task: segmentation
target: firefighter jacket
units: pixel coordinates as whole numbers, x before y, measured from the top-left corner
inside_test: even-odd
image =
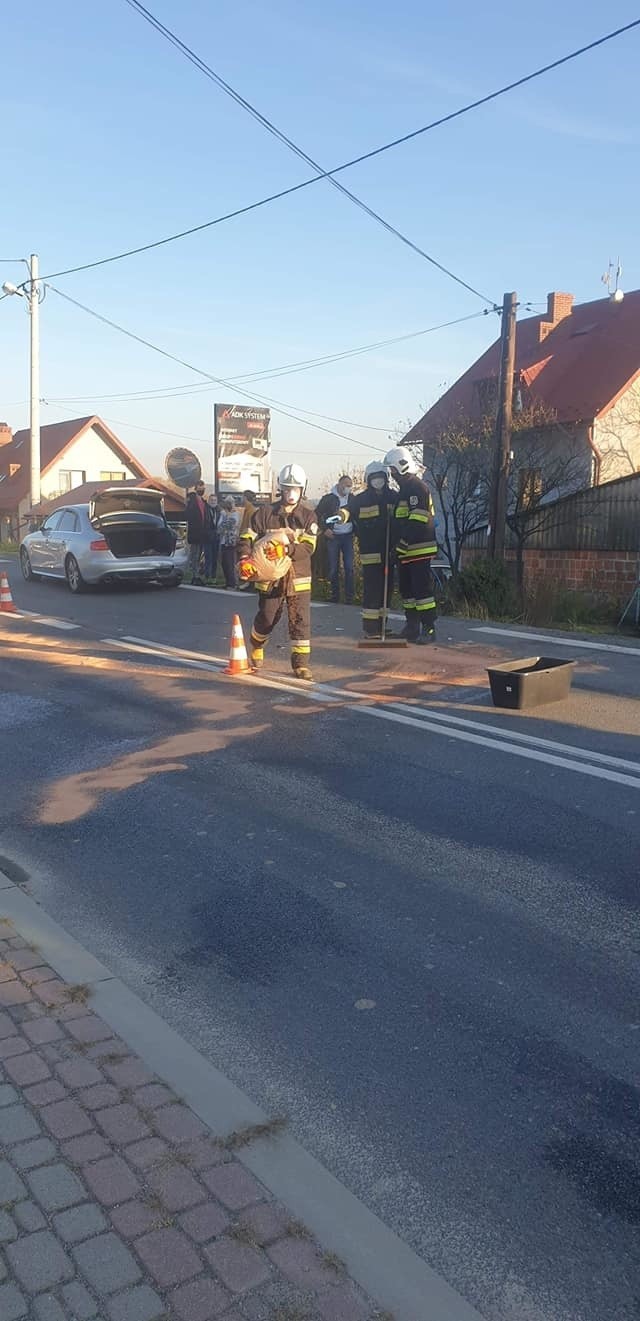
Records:
[[[412,563],[427,559],[437,554],[437,546],[435,533],[435,512],[429,489],[426,484],[416,475],[410,475],[399,479],[399,496],[395,506],[393,522],[393,543],[398,563]]]
[[[315,511],[302,501],[290,512],[284,511],[281,501],[272,504],[260,506],[252,516],[250,525],[240,535],[238,543],[240,559],[250,556],[253,543],[263,537],[271,530],[287,528],[295,532],[295,541],[291,547],[292,570],[284,578],[274,583],[264,584],[257,581],[255,585],[259,591],[290,595],[311,590],[311,559],[316,547],[318,528]]]
[[[363,566],[383,563],[386,543],[387,519],[392,517],[395,495],[387,488],[377,492],[368,484],[364,491],[350,497],[347,508],[359,545],[361,562]]]

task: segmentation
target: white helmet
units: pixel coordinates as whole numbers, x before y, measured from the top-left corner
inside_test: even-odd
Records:
[[[397,446],[389,450],[385,456],[384,462],[389,468],[394,469],[402,476],[414,475],[418,473],[419,469],[419,465],[409,450],[405,447],[401,446]]]
[[[281,492],[285,487],[293,488],[291,487],[299,488],[301,492],[301,496],[304,496],[307,484],[307,477],[302,467],[297,464],[287,464],[281,470],[278,476],[278,488]]]
[[[365,481],[368,482],[371,477],[378,476],[382,476],[386,479],[388,479],[388,468],[385,460],[376,461],[374,460],[367,465],[364,472]]]

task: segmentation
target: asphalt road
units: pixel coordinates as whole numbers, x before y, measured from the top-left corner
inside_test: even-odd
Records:
[[[8,866],[22,865],[31,894],[272,1114],[286,1114],[295,1135],[492,1321],[636,1321],[640,1313],[640,1146],[638,1140],[640,1041],[638,890],[640,827],[639,650],[570,650],[555,639],[554,653],[582,656],[571,701],[529,716],[499,714],[488,704],[483,669],[491,658],[537,652],[527,640],[477,633],[474,626],[440,623],[441,645],[426,657],[412,648],[385,657],[353,650],[358,620],[345,609],[315,608],[315,670],[326,686],[311,693],[285,682],[286,650],[272,652],[281,688],[228,680],[215,668],[187,668],[186,659],[153,654],[149,642],[218,657],[224,653],[231,607],[250,619],[252,601],[207,592],[111,593],[72,599],[62,587],[21,585],[11,567],[16,603],[50,618],[0,620],[2,769],[1,850]]]

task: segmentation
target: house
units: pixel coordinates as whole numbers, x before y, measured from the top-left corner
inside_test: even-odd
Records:
[[[95,493],[115,485],[113,478],[108,480],[88,481],[66,493],[61,494],[49,500],[43,500],[29,513],[37,518],[45,518],[56,509],[67,504],[88,504]],[[118,483],[124,488],[131,487],[150,489],[160,492],[163,497],[165,512],[170,521],[185,518],[185,493],[163,479],[150,477],[143,479],[129,478]]]
[[[86,483],[150,480],[150,474],[98,416],[93,415],[41,427],[41,500],[46,502],[65,495]],[[27,516],[30,512],[30,434],[28,429],[13,433],[7,423],[0,423],[0,539],[11,536],[15,539],[24,532]]]
[[[514,420],[509,505],[545,502],[640,470],[640,291],[633,291],[617,302],[607,298],[576,305],[572,294],[557,292],[549,293],[545,312],[517,322],[513,400]],[[443,448],[451,432],[478,433],[484,428],[489,437],[497,408],[501,346],[499,338],[456,382],[404,437],[403,444],[420,445],[428,474],[442,474]],[[461,477],[454,450],[446,455],[448,469],[443,480],[435,482],[440,539],[461,540],[473,522],[487,522],[487,451],[485,438],[484,469],[473,470],[474,454],[468,471]],[[452,500],[446,490],[454,490],[467,525],[452,530],[451,522],[460,523],[458,513],[452,520]],[[482,443],[476,453],[482,460]]]

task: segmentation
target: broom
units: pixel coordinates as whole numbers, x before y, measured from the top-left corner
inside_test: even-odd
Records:
[[[383,605],[382,610],[382,635],[380,639],[363,639],[356,644],[358,648],[365,649],[407,648],[408,644],[405,639],[397,638],[388,638],[386,630],[388,611],[389,567],[390,549],[390,525],[389,508],[387,504],[386,535],[384,566]]]

